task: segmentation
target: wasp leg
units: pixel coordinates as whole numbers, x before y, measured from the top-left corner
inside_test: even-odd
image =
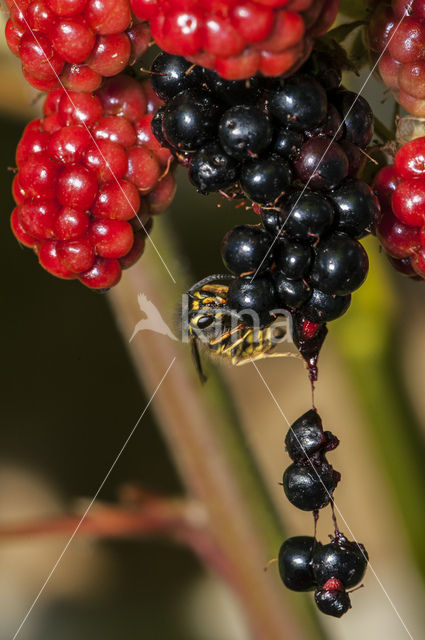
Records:
[[[244,340],[248,337],[251,332],[251,329],[248,329],[245,334],[233,343],[224,349],[222,352],[223,355],[227,355],[228,352],[230,352],[240,344],[244,342]]]
[[[198,347],[197,341],[194,337],[190,338],[192,354],[196,370],[197,370],[201,383],[201,384],[205,384],[207,380],[207,376],[205,374],[203,370],[202,364]]]
[[[230,337],[230,336],[244,328],[244,325],[241,324],[231,330],[229,330],[222,334],[217,338],[214,339],[209,342],[210,345],[214,346],[222,342]],[[235,343],[235,344],[239,343],[239,340]],[[235,345],[232,345],[232,349],[233,347]],[[225,353],[225,351],[222,352]]]
[[[236,358],[234,363],[232,359],[232,364],[239,366],[262,359],[269,358],[276,358],[285,357],[294,358],[302,360],[302,355],[291,352],[286,352],[284,353],[261,353],[253,357],[240,359],[241,358]]]

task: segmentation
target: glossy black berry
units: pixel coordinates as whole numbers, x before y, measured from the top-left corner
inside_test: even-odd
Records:
[[[377,198],[370,187],[363,181],[356,179],[348,179],[342,183],[339,187],[329,194],[329,197],[335,206],[336,212],[336,230],[346,233],[354,238],[362,238],[374,229],[379,220],[380,212],[380,206]]]
[[[163,100],[168,100],[184,90],[200,86],[203,77],[201,68],[192,64],[182,57],[162,52],[153,61],[151,69],[152,73],[151,80],[152,86],[156,94]]]
[[[301,130],[312,128],[320,124],[326,115],[327,109],[327,98],[326,93],[322,86],[313,78],[309,76],[299,75],[292,77],[285,81],[283,87],[269,95],[267,106],[269,113],[283,125],[291,124],[294,128]]]
[[[227,269],[236,275],[246,274],[251,272],[255,272],[260,266],[263,271],[270,266],[273,260],[273,253],[271,250],[272,239],[265,229],[259,226],[249,225],[239,225],[232,229],[224,236],[221,247],[221,252],[223,261]]]
[[[217,74],[214,70],[203,68],[204,76],[204,81],[208,88],[212,92],[221,100],[227,104],[231,105],[250,104],[257,102],[261,92],[260,82],[258,77],[254,77],[244,80],[226,80]]]
[[[250,276],[235,278],[229,286],[228,297],[228,305],[231,309],[241,313],[244,322],[248,325],[255,325],[259,323],[262,327],[268,324],[273,320],[269,312],[276,308],[276,294],[272,279],[267,275],[258,275],[254,278]]]
[[[191,152],[197,150],[213,137],[215,132],[219,113],[217,107],[207,94],[190,90],[178,94],[168,102],[164,112],[162,128],[167,142],[179,150]]]
[[[363,157],[359,147],[348,141],[344,139],[338,141],[339,146],[340,146],[346,155],[348,160],[349,165],[348,176],[351,177],[356,177],[359,171]]]
[[[331,591],[318,588],[315,593],[315,602],[320,611],[324,614],[339,618],[347,612],[351,607],[350,597],[345,591],[333,590]]]
[[[341,118],[338,111],[334,105],[328,104],[328,109],[325,120],[317,127],[311,131],[307,132],[307,135],[312,136],[317,135],[326,136],[333,139],[337,141],[342,137],[343,133],[342,119]]]
[[[283,220],[281,215],[279,211],[275,209],[268,209],[266,208],[261,210],[261,218],[264,228],[274,237],[280,234],[281,229],[283,224]]]
[[[316,136],[307,141],[301,149],[299,154],[294,163],[295,169],[300,179],[314,189],[327,190],[334,188],[348,175],[349,165],[347,157],[340,146],[326,137]]]
[[[307,304],[302,307],[302,311],[305,318],[311,322],[320,324],[332,321],[342,316],[348,309],[351,303],[351,295],[340,296],[325,293],[317,289],[313,289],[311,296]]]
[[[191,181],[201,193],[206,194],[224,189],[235,183],[237,179],[238,167],[238,162],[226,154],[218,143],[211,143],[194,153],[190,161],[189,176]]]
[[[225,112],[221,118],[218,130],[220,142],[224,150],[233,157],[239,159],[248,159],[259,155],[269,146],[272,140],[272,126],[269,117],[262,111],[256,107],[252,106],[241,105],[232,107]]]
[[[291,184],[292,174],[289,166],[283,159],[276,156],[255,160],[251,160],[244,163],[240,173],[240,184],[245,194],[254,202],[265,205],[274,203],[281,196],[282,196]]]
[[[277,298],[280,304],[286,308],[298,308],[304,304],[309,298],[311,294],[311,290],[307,282],[301,279],[289,279],[280,271],[276,271],[274,274],[274,280]]]
[[[288,238],[282,237],[275,245],[275,258],[277,267],[287,278],[294,279],[301,279],[307,276],[311,267],[313,259],[313,252],[311,246],[295,240],[289,240]]]
[[[301,460],[317,451],[323,444],[325,439],[321,419],[317,411],[309,410],[294,422],[287,433],[285,440],[285,445],[289,456],[294,460]]]
[[[283,231],[295,239],[307,242],[315,243],[320,236],[332,225],[334,218],[334,211],[330,202],[326,197],[312,191],[306,190],[305,192],[297,191],[293,193],[283,201],[281,212],[284,223]]]
[[[352,293],[364,282],[368,272],[368,255],[360,243],[349,236],[341,233],[335,233],[319,243],[315,250],[316,256],[310,276],[310,281],[315,287],[328,294],[345,295]]]
[[[286,159],[293,159],[297,154],[301,148],[304,142],[304,136],[302,132],[289,127],[283,127],[277,133],[273,145],[273,151],[279,155]]]
[[[283,486],[287,499],[296,507],[305,511],[311,511],[323,508],[328,505],[331,500],[332,495],[340,478],[340,476],[324,459],[321,464],[312,464],[308,461],[304,462],[295,462],[286,469],[283,475]]]
[[[161,106],[156,113],[152,119],[151,124],[151,129],[156,138],[162,146],[168,146],[163,131],[162,127],[165,110],[165,106]]]
[[[283,543],[279,551],[278,560],[279,573],[282,581],[286,587],[294,591],[309,591],[315,588],[316,584],[312,569],[312,558],[314,549],[318,544],[314,537],[306,536],[296,536],[288,539]]]
[[[362,148],[366,148],[371,140],[373,133],[373,113],[367,101],[361,95],[345,90],[338,90],[332,96],[332,101],[339,111],[344,121],[345,128],[344,135],[346,139]]]
[[[313,555],[313,571],[316,578],[317,584],[323,586],[326,582],[332,578],[340,580],[346,589],[353,587],[360,583],[366,570],[368,559],[368,555],[363,545],[346,539],[341,533],[336,538],[326,545],[321,546],[316,549]]]

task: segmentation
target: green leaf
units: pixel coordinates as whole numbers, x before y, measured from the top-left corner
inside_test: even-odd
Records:
[[[332,40],[338,43],[342,42],[356,29],[365,25],[367,23],[363,20],[358,20],[356,21],[342,24],[336,27],[325,34],[321,39]]]

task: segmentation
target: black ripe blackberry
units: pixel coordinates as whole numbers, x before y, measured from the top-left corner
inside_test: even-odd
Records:
[[[288,539],[283,543],[279,551],[278,560],[279,573],[282,581],[286,587],[294,591],[309,591],[314,589],[317,585],[312,568],[312,564],[313,552],[318,543],[312,536],[296,536]]]
[[[270,157],[248,160],[242,165],[240,173],[240,185],[245,195],[255,202],[264,205],[270,204],[273,205],[287,190],[291,184],[292,174],[291,170],[287,162],[278,156],[270,156]]]
[[[345,181],[329,194],[330,199],[334,205],[336,212],[336,229],[348,234],[352,237],[358,239],[363,237],[375,229],[375,227],[379,220],[380,212],[380,208],[378,200],[370,187],[363,181],[356,179],[349,179]]]
[[[331,501],[333,492],[340,478],[340,474],[333,469],[325,457],[325,453],[334,449],[339,443],[337,438],[329,431],[323,431],[322,421],[318,413],[314,410],[310,410],[297,419],[290,428],[286,436],[285,441],[287,452],[294,462],[285,471],[283,477],[283,485],[285,493],[290,502],[302,510],[315,510],[323,508]]]
[[[261,82],[259,77],[253,77],[247,80],[240,80],[232,81],[226,80],[220,76],[215,71],[208,69],[203,69],[204,77],[204,83],[211,92],[216,95],[219,100],[228,105],[245,105],[256,104],[261,96],[262,90]]]
[[[226,267],[237,276],[261,270],[252,282],[238,279],[231,285],[229,295],[237,310],[253,304],[253,311],[260,309],[263,322],[270,320],[270,312],[276,305],[292,313],[295,341],[308,364],[312,381],[317,374],[317,357],[326,333],[325,324],[343,315],[350,305],[352,292],[363,283],[368,269],[367,256],[357,240],[373,230],[379,217],[379,206],[369,187],[355,177],[361,162],[361,149],[366,147],[372,136],[372,113],[366,101],[340,87],[341,75],[335,60],[327,54],[314,52],[299,72],[288,78],[267,79],[260,75],[244,81],[224,81],[216,73],[191,64],[182,58],[161,54],[154,63],[154,87],[165,102],[152,122],[152,130],[162,145],[168,146],[178,161],[189,168],[190,180],[200,193],[220,192],[230,199],[245,201],[258,214],[274,248],[263,263],[266,235],[249,240],[245,254],[244,244],[228,246],[223,254]],[[255,282],[261,274],[262,280],[257,286]]]
[[[346,140],[364,149],[370,143],[373,133],[373,113],[367,101],[361,96],[350,91],[344,90],[338,90],[331,94],[331,100],[338,110],[344,120],[344,136]]]
[[[306,278],[311,268],[313,261],[313,251],[310,245],[308,244],[282,237],[274,247],[277,269],[284,274],[287,278],[298,279]]]
[[[364,282],[368,271],[368,256],[361,244],[346,234],[336,233],[319,242],[315,250],[315,258],[310,277],[311,283],[322,292],[342,296],[352,293]]]
[[[206,174],[210,168],[215,179],[208,180],[197,172],[199,159],[191,165],[191,180],[202,193],[227,189],[235,196],[242,194],[258,205],[275,205],[283,195],[287,195],[295,179],[313,189],[328,191],[337,187],[348,176],[354,176],[359,164],[360,153],[356,145],[367,145],[372,129],[368,105],[361,98],[349,114],[346,102],[352,93],[339,89],[340,74],[333,61],[315,53],[301,71],[288,78],[271,79],[258,76],[241,81],[226,81],[214,72],[192,64],[180,57],[161,54],[155,61],[153,67],[153,85],[159,96],[165,101],[161,128],[155,124],[154,131],[161,143],[169,145],[179,161],[187,166],[188,160],[181,152],[191,153],[212,144],[219,145],[223,153],[237,160],[239,164],[228,173],[227,180],[219,179],[222,175],[210,158],[203,166]],[[215,157],[224,163],[228,159],[215,147]],[[364,115],[367,121],[363,128],[358,121]],[[348,115],[347,123],[341,127],[343,115]]]
[[[193,65],[182,57],[162,52],[157,56],[152,64],[151,70],[152,74],[151,80],[153,89],[162,100],[169,100],[183,90],[200,88],[202,83],[203,78],[201,69]]]
[[[293,423],[287,433],[285,440],[286,450],[293,461],[303,461],[317,453],[333,450],[339,443],[338,439],[329,431],[323,431],[322,421],[316,410],[311,409],[305,413]]]
[[[248,325],[265,326],[272,321],[271,311],[277,307],[276,293],[272,278],[267,274],[260,274],[255,277],[249,276],[235,278],[229,286],[228,297],[228,306],[233,310],[241,313],[244,323]]]
[[[226,111],[221,118],[218,130],[219,136],[219,140],[224,150],[231,156],[239,160],[248,159],[259,155],[271,144],[273,131],[271,122],[268,116],[260,109],[254,106],[242,105],[231,107]]]
[[[304,134],[300,131],[295,130],[290,127],[285,127],[278,130],[275,136],[273,146],[273,151],[284,158],[290,160],[295,158],[300,150],[304,142]]]
[[[273,254],[271,250],[271,237],[263,227],[251,225],[239,225],[230,230],[223,239],[221,248],[222,258],[224,263],[228,270],[236,275],[248,274],[255,271],[260,268],[263,270],[267,269],[273,261]]]
[[[340,479],[340,474],[334,470],[323,456],[319,461],[308,460],[301,462],[295,462],[286,469],[283,475],[283,486],[285,494],[289,501],[296,507],[304,511],[315,511],[324,508],[331,502],[333,493]]]
[[[274,280],[277,298],[280,304],[285,308],[290,308],[295,309],[301,306],[310,298],[311,292],[310,287],[306,281],[302,279],[292,279],[288,278],[281,272],[276,272],[274,275]]]
[[[303,145],[294,163],[296,172],[299,178],[311,188],[321,190],[328,190],[334,188],[341,183],[342,180],[348,176],[349,168],[348,158],[338,143],[332,142],[329,138],[321,136],[314,136]]]
[[[267,107],[268,111],[281,125],[285,125],[289,124],[295,128],[303,131],[317,126],[324,120],[326,115],[328,102],[325,90],[319,82],[310,76],[300,75],[295,75],[285,81],[282,87],[275,91],[270,92],[267,102]]]
[[[336,580],[331,580],[323,586],[317,589],[315,593],[315,602],[319,610],[326,615],[338,618],[342,617],[351,607],[350,597],[340,582]]]
[[[172,98],[165,108],[162,123],[162,130],[167,143],[176,150],[189,152],[196,151],[211,139],[217,125],[219,110],[209,94],[191,89],[179,93]]]
[[[351,303],[351,295],[346,295],[342,296],[325,293],[317,289],[313,289],[311,296],[307,303],[302,307],[302,311],[306,319],[313,323],[322,324],[335,320],[345,314]]]
[[[364,575],[368,561],[368,555],[366,550],[363,545],[356,542],[350,541],[342,534],[338,533],[335,537],[329,544],[318,547],[313,554],[313,570],[318,585],[323,585],[332,578],[340,580],[346,589],[351,588],[360,583]]]
[[[190,179],[200,193],[207,194],[215,191],[222,190],[234,184],[237,175],[238,167],[237,161],[224,152],[221,146],[217,142],[212,142],[203,147],[193,154],[190,159],[189,172]]]
[[[303,191],[296,191],[289,196],[283,201],[281,210],[283,230],[289,237],[302,241],[314,243],[331,227],[334,219],[334,210],[330,201],[324,195],[308,190]]]

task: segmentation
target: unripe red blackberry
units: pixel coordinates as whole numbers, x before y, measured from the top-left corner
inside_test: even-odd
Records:
[[[55,276],[68,279],[77,278],[89,288],[107,289],[118,282],[122,269],[131,266],[143,252],[145,242],[143,229],[148,230],[150,217],[162,212],[169,204],[174,194],[175,184],[170,169],[171,154],[160,146],[151,134],[151,116],[146,113],[148,96],[145,91],[146,84],[141,84],[127,76],[119,76],[108,81],[94,94],[80,94],[58,90],[49,93],[44,104],[44,118],[35,120],[26,127],[16,153],[18,171],[14,180],[13,192],[17,205],[11,217],[12,230],[20,242],[34,249],[43,267]]]
[[[69,91],[92,92],[99,88],[104,78],[116,75],[141,58],[147,49],[151,38],[148,25],[135,19],[131,12],[128,0],[47,0],[32,0],[21,4],[22,10],[18,11],[14,2],[8,2],[10,18],[6,26],[6,39],[12,52],[20,57],[25,77],[34,87],[43,91],[49,91],[63,84]]]
[[[153,38],[163,50],[175,55],[186,57],[192,62],[216,71],[219,75],[229,80],[240,80],[254,75],[258,71],[267,76],[277,76],[295,71],[310,54],[313,38],[325,33],[335,19],[339,6],[339,0],[280,0],[269,2],[256,0],[231,2],[227,0],[199,3],[193,0],[178,4],[170,0],[131,0],[133,13],[142,20],[149,21]]]
[[[377,235],[387,255],[392,258],[391,262],[396,269],[405,275],[414,279],[425,279],[425,267],[423,250],[425,246],[425,214],[424,210],[425,196],[425,137],[419,137],[401,146],[395,156],[394,165],[390,165],[380,170],[374,179],[373,188],[381,204],[382,214],[376,230]]]
[[[410,113],[419,117],[425,117],[425,91],[423,51],[425,44],[425,16],[422,2],[409,0],[392,1],[382,0],[374,5],[374,12],[369,22],[368,35],[368,43],[373,60],[379,60],[379,71],[384,83],[392,92],[397,101]]]

